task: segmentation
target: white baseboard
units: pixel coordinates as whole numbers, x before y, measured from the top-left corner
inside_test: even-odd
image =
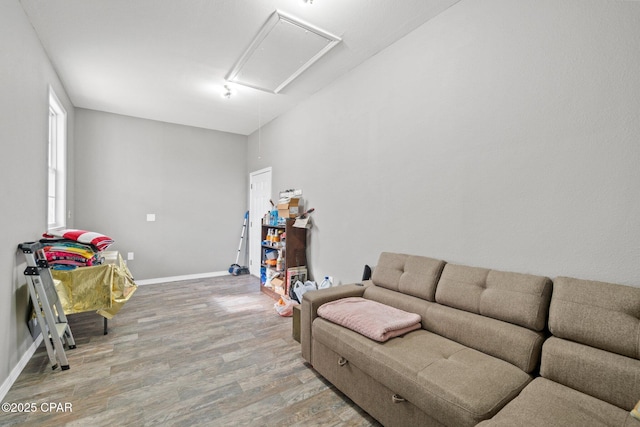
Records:
[[[222,276],[229,275],[229,271],[221,271],[217,272],[214,272],[195,274],[179,276],[140,280],[135,280],[136,285],[145,285],[163,283],[179,281],[197,279],[203,278],[218,277]]]
[[[2,402],[12,386],[39,346],[42,343],[43,337],[40,333],[32,344],[21,358],[16,366],[12,370],[8,378],[4,381],[0,387],[0,402]]]

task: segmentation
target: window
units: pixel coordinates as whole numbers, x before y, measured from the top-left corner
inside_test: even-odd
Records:
[[[47,193],[48,203],[48,229],[64,228],[66,224],[65,218],[66,202],[66,119],[67,114],[61,103],[50,87],[49,96],[49,122],[48,145],[48,189]]]

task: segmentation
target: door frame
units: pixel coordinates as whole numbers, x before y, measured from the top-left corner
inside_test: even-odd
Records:
[[[249,253],[249,266],[250,274],[260,278],[261,252],[261,233],[262,217],[256,214],[261,212],[261,215],[268,211],[270,207],[269,199],[271,198],[272,188],[272,167],[268,167],[249,173],[249,218],[248,231]],[[266,202],[261,206],[257,206],[257,202],[254,197],[255,191],[253,187],[254,178],[263,174],[268,174],[268,178],[269,196]],[[254,259],[256,255],[259,259]]]

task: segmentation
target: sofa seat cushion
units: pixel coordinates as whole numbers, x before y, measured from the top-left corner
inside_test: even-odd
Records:
[[[560,426],[564,427],[605,426],[640,426],[640,422],[633,419],[628,412],[615,406],[545,378],[539,377],[534,380],[521,392],[519,396],[508,404],[490,420],[480,423],[480,427],[541,427]]]
[[[531,379],[529,375],[507,362],[485,354],[423,329],[417,330],[383,343],[377,343],[357,333],[317,317],[313,324],[313,337],[354,365],[438,420],[446,424],[460,426],[473,425],[492,416],[523,389]]]
[[[422,328],[482,352],[504,360],[514,365],[528,373],[533,373],[539,365],[540,354],[544,339],[544,334],[516,325],[434,303],[377,286],[373,285],[366,287],[363,296],[367,299],[371,299],[410,312],[417,313],[422,317]]]

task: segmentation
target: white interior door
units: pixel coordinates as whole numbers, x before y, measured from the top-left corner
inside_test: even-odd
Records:
[[[261,252],[261,225],[263,216],[271,209],[270,198],[271,200],[271,193],[272,169],[271,167],[250,173],[250,187],[249,192],[250,196],[249,207],[249,269],[251,274],[260,278]]]

